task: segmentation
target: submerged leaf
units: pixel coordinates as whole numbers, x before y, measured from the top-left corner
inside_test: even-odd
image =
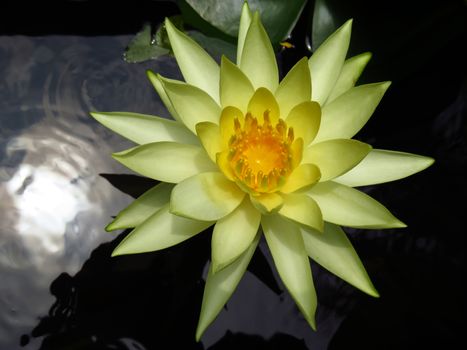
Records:
[[[168,49],[158,46],[154,41],[151,34],[151,24],[146,24],[141,31],[137,33],[135,37],[130,42],[124,54],[124,58],[126,62],[133,63],[138,63],[153,59],[166,54],[170,52]]]

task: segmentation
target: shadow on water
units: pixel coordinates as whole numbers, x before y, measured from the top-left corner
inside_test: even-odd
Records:
[[[51,283],[50,291],[57,299],[51,308],[48,316],[44,317],[31,333],[32,337],[44,337],[40,349],[157,349],[161,348],[204,349],[203,344],[194,342],[194,336],[204,284],[201,278],[209,253],[209,232],[205,232],[190,240],[190,244],[182,244],[171,249],[152,254],[145,254],[127,257],[110,258],[110,253],[125,233],[111,243],[103,244],[96,249],[80,271],[73,277],[67,274],[62,274]],[[286,344],[291,349],[306,349],[304,343],[289,335],[278,334],[267,340],[262,337],[228,332],[221,340],[208,349],[232,349],[240,347],[247,349],[282,349],[281,344]],[[23,335],[23,341],[27,342],[27,337]]]

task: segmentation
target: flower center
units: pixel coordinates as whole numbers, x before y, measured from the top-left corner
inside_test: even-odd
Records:
[[[292,170],[292,153],[290,147],[294,139],[294,133],[292,128],[288,128],[285,122],[280,118],[275,126],[272,125],[269,116],[269,111],[265,111],[263,115],[264,121],[262,125],[258,125],[258,120],[249,113],[246,114],[243,127],[237,117],[234,120],[234,135],[230,138],[229,145],[229,161],[235,175],[240,182],[255,192],[272,192],[285,183],[285,180]]]

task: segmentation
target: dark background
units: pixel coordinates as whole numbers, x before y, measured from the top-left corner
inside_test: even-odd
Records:
[[[376,148],[399,150],[435,157],[436,162],[430,169],[406,179],[365,189],[409,225],[407,229],[379,231],[348,230],[349,234],[381,297],[377,300],[365,295],[313,264],[313,271],[319,299],[318,324],[328,330],[310,338],[298,312],[293,311],[284,319],[300,329],[291,335],[281,330],[282,315],[268,319],[276,334],[264,333],[260,324],[251,326],[248,333],[229,329],[241,312],[260,314],[265,311],[257,301],[272,292],[278,303],[287,303],[289,297],[269,266],[271,261],[266,248],[256,253],[250,271],[265,283],[250,294],[247,282],[241,282],[234,309],[228,302],[226,316],[216,321],[222,324],[210,338],[217,340],[208,349],[398,349],[465,348],[466,292],[463,281],[465,274],[465,201],[467,197],[466,52],[467,35],[466,6],[464,1],[328,1],[336,19],[342,23],[348,18],[355,18],[349,56],[371,50],[373,57],[359,83],[390,80],[393,84],[365,128],[356,138],[370,143]],[[110,259],[110,253],[125,234],[94,249],[77,274],[59,273],[48,288],[56,301],[28,332],[13,342],[32,349],[31,340],[41,339],[40,349],[204,349],[205,345],[193,342],[203,287],[202,273],[209,255],[209,232],[192,240],[162,252]],[[55,1],[29,5],[13,2],[1,12],[0,31],[1,36],[23,35],[35,37],[62,35],[73,37],[119,36],[137,33],[145,22],[159,23],[166,16],[179,13],[175,2],[150,1],[107,3],[107,7],[101,6],[104,1]],[[311,1],[305,9],[291,39],[296,48],[280,52],[282,71],[287,71],[298,58],[307,54],[306,39],[311,28]],[[124,193],[137,196],[153,183],[129,175],[103,174],[103,178]],[[4,117],[0,129],[7,129],[6,123],[16,123]],[[241,311],[242,300],[253,308]],[[24,290],[18,290],[26,298],[31,296]]]

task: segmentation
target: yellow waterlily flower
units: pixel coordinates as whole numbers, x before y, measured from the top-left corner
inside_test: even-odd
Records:
[[[378,296],[357,254],[340,226],[363,228],[398,228],[406,226],[377,201],[353,187],[393,181],[423,170],[434,162],[431,158],[406,153],[373,149],[370,145],[351,139],[367,122],[390,84],[386,82],[354,86],[370,57],[369,52],[345,60],[350,39],[352,20],[348,21],[327,39],[311,57],[301,59],[280,82],[274,51],[257,13],[253,14],[245,2],[241,14],[236,65],[223,56],[220,66],[196,43],[166,20],[165,24],[175,57],[186,82],[171,80],[148,71],[148,76],[175,121],[134,113],[92,113],[93,117],[106,126],[140,145],[113,155],[123,165],[145,176],[161,181],[120,213],[107,229],[135,228],[113,252],[113,256],[153,251],[171,247],[214,225],[212,240],[212,254],[196,336],[198,340],[226,303],[242,277],[263,232],[281,279],[308,323],[314,329],[317,300],[311,273],[309,258],[369,295]]]

